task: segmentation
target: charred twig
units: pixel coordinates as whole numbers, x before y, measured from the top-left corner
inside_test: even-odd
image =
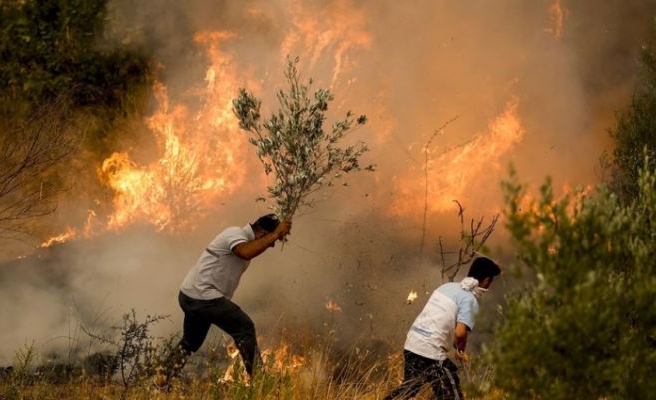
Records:
[[[460,223],[460,233],[458,254],[458,258],[454,263],[447,265],[445,258],[445,253],[441,237],[439,241],[442,264],[441,276],[443,280],[447,279],[452,282],[462,266],[471,262],[478,252],[482,248],[493,232],[499,217],[499,214],[494,215],[489,224],[483,227],[484,217],[482,217],[476,221],[472,219],[469,224],[469,233],[465,231],[464,213],[465,209],[458,200],[454,200],[458,207],[458,216]]]
[[[423,254],[424,244],[425,246],[426,229],[428,210],[428,174],[429,152],[430,147],[437,134],[443,131],[447,126],[458,118],[458,116],[455,116],[443,124],[442,126],[435,130],[429,139],[424,146],[423,149],[425,157],[424,171],[425,185],[425,193],[422,228],[422,237],[420,243],[420,254]]]

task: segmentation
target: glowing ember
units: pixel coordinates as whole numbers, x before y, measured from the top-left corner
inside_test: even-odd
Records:
[[[418,295],[416,291],[410,291],[410,292],[407,297],[406,303],[409,304],[411,304],[417,299]]]
[[[342,310],[340,306],[338,304],[331,300],[328,300],[328,301],[325,306],[327,310],[328,310],[331,312],[341,312]]]
[[[237,347],[234,344],[230,343],[232,344],[228,344],[225,349],[226,350],[226,354],[232,359],[234,359],[239,355],[239,351]]]

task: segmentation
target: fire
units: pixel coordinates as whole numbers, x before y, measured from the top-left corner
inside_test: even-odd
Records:
[[[268,366],[272,366],[275,370],[282,371],[287,371],[296,370],[304,364],[304,357],[291,353],[289,349],[289,344],[283,343],[275,350],[268,349],[263,351],[262,356],[264,364]]]
[[[240,68],[232,54],[224,50],[224,44],[238,36],[231,31],[197,32],[192,39],[204,48],[209,61],[205,76],[206,87],[190,91],[196,104],[199,97],[202,105],[193,109],[182,102],[172,102],[163,83],[156,83],[154,90],[159,107],[146,121],[147,133],[155,137],[156,153],[149,158],[125,149],[117,151],[107,157],[98,168],[99,179],[113,193],[111,208],[105,215],[84,228],[71,228],[45,242],[44,246],[68,240],[79,235],[94,235],[106,230],[119,231],[135,223],[150,224],[160,231],[175,232],[187,228],[224,197],[229,195],[242,185],[248,170],[244,165],[247,156],[252,152],[238,126],[238,122],[232,112],[232,101],[241,86],[256,91],[263,81],[250,78],[248,69]],[[308,54],[309,69],[315,68],[326,60],[332,60],[331,85],[335,85],[344,70],[352,65],[351,50],[370,47],[372,39],[366,28],[367,20],[365,10],[354,6],[352,0],[336,0],[317,11],[300,2],[293,2],[289,16],[293,27],[281,43],[280,50],[283,57],[299,53]],[[247,12],[253,18],[261,18],[264,10],[252,6]]]
[[[407,304],[411,304],[416,300],[418,296],[417,292],[412,290],[409,294],[408,294],[406,302]]]
[[[462,198],[466,190],[478,175],[489,173],[490,167],[495,165],[499,158],[510,150],[522,140],[525,132],[518,115],[517,109],[519,102],[515,97],[506,102],[505,111],[489,122],[487,132],[479,135],[463,145],[437,155],[435,149],[426,148],[428,163],[425,170],[421,175],[410,178],[400,178],[397,183],[398,196],[392,206],[392,211],[398,215],[417,215],[418,211],[424,209],[424,202],[427,197],[430,201],[426,205],[428,212],[439,212],[452,209],[454,199]],[[423,179],[426,175],[430,179]]]
[[[231,57],[220,50],[219,44],[233,36],[229,32],[198,33],[194,40],[206,46],[210,64],[206,76],[207,87],[203,105],[195,114],[185,105],[170,105],[166,87],[160,83],[156,88],[156,95],[161,108],[148,119],[148,127],[157,139],[159,158],[148,164],[140,165],[131,159],[127,152],[114,153],[104,161],[99,174],[106,184],[115,191],[114,212],[109,218],[108,224],[110,229],[119,229],[136,222],[150,223],[160,230],[176,231],[198,218],[198,210],[205,210],[217,201],[221,196],[229,194],[241,183],[244,174],[243,169],[238,167],[243,158],[243,141],[238,133],[238,124],[232,113],[232,98],[239,88],[237,74]]]
[[[296,1],[293,5],[294,9],[292,13],[293,23],[296,29],[291,31],[284,40],[281,48],[281,52],[283,57],[294,53],[293,48],[299,45],[310,57],[310,69],[314,66],[325,52],[332,50],[334,65],[332,77],[330,85],[334,86],[344,66],[348,66],[351,62],[348,51],[357,48],[369,48],[372,41],[371,35],[366,29],[366,15],[365,11],[354,6],[352,0],[338,0],[329,4],[319,12],[307,12],[300,9],[304,3]]]
[[[303,366],[305,362],[305,357],[291,352],[288,344],[283,342],[279,345],[277,349],[264,349],[261,354],[265,369],[280,372],[292,372],[296,371]],[[249,378],[244,370],[241,376],[236,376],[235,371],[235,363],[242,362],[239,357],[239,351],[233,343],[226,346],[226,352],[229,358],[234,361],[227,367],[225,372],[219,380],[221,382],[234,382],[236,378],[244,382],[248,382]]]
[[[42,247],[49,247],[55,244],[59,243],[63,243],[78,235],[77,234],[77,229],[69,227],[65,232],[50,238],[39,246]]]
[[[563,32],[563,24],[566,17],[567,11],[563,7],[560,0],[554,0],[549,9],[550,19],[549,27],[544,30],[551,33],[558,40],[562,38]]]
[[[341,312],[342,310],[340,306],[335,302],[332,300],[328,300],[328,301],[325,306],[327,310],[328,310],[331,312]]]

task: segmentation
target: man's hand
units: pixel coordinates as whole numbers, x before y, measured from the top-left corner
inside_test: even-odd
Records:
[[[456,360],[466,363],[470,362],[471,359],[469,355],[463,351],[456,351],[455,356]]]
[[[290,234],[291,229],[292,225],[292,221],[290,220],[283,220],[285,221],[281,221],[273,232],[278,240],[284,240],[287,235]]]

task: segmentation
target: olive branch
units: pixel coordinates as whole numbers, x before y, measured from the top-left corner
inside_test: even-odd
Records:
[[[260,109],[261,101],[245,89],[240,88],[238,98],[233,100],[233,111],[239,120],[239,127],[249,133],[249,142],[256,147],[258,159],[262,162],[266,175],[274,174],[274,183],[267,187],[268,195],[275,203],[271,208],[281,219],[291,219],[299,208],[313,205],[311,195],[323,187],[330,186],[345,173],[362,169],[373,171],[375,167],[371,165],[361,168],[359,159],[369,148],[361,141],[354,145],[340,147],[339,142],[356,126],[364,125],[367,120],[365,114],[355,118],[349,110],[344,118],[334,123],[329,131],[323,130],[329,103],[335,98],[328,89],[317,89],[311,99],[308,86],[300,83],[297,66],[299,58],[289,60],[285,74],[290,87],[287,92],[281,90],[276,94],[281,107],[277,113],[272,113],[270,118],[262,120]]]

